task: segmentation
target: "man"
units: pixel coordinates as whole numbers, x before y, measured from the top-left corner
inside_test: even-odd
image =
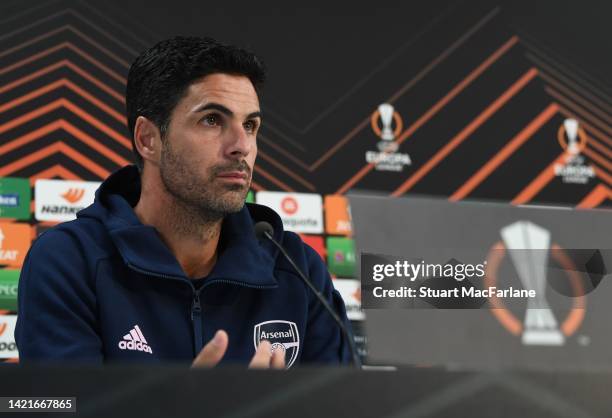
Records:
[[[99,187],[94,204],[78,213],[76,221],[64,223],[42,234],[32,246],[22,270],[19,286],[19,315],[15,334],[21,361],[154,362],[165,361],[190,362],[196,366],[213,366],[219,363],[241,363],[256,367],[284,368],[299,363],[346,363],[349,359],[348,346],[336,323],[269,240],[258,241],[254,233],[254,223],[264,220],[273,226],[275,239],[281,242],[346,324],[345,308],[319,256],[294,233],[283,232],[280,216],[267,207],[244,203],[250,184],[257,151],[256,136],[262,120],[257,92],[264,80],[264,67],[258,58],[247,51],[206,38],[178,37],[154,45],[135,60],[129,72],[126,97],[127,117],[137,164],[116,171]]]

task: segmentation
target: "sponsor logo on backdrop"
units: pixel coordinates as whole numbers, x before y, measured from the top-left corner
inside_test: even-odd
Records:
[[[246,199],[245,198],[246,203],[254,203],[254,194],[252,190],[249,190],[247,194]]]
[[[293,232],[318,234],[323,232],[322,197],[316,194],[261,191],[256,194],[257,203],[270,207],[279,214],[283,222],[284,228]]]
[[[351,279],[333,279],[334,288],[340,293],[345,304],[348,319],[354,321],[362,321],[365,317],[364,313],[361,308],[361,284],[359,280]]]
[[[0,222],[0,265],[7,265],[13,267],[20,267],[23,263],[26,254],[31,244],[31,228],[28,224],[8,223],[4,223]]]
[[[272,351],[281,350],[285,353],[286,368],[290,368],[294,363],[298,356],[300,340],[297,325],[293,322],[282,320],[272,320],[259,323],[254,326],[254,346],[256,350],[262,340],[266,340],[270,342],[272,346]]]
[[[588,139],[586,133],[579,123],[576,119],[569,118],[564,120],[563,124],[559,128],[557,138],[561,146],[567,152],[567,159],[565,163],[561,164],[556,164],[554,168],[556,177],[561,177],[563,182],[569,184],[587,184],[591,178],[595,178],[595,172],[592,166],[586,163],[584,158],[580,153],[585,149]]]
[[[327,253],[326,252],[324,240],[322,236],[318,236],[310,235],[300,234],[300,236],[304,242],[315,250],[324,261]]]
[[[0,315],[0,358],[18,358],[18,352],[17,347],[15,342],[14,333],[17,316],[15,315]]]
[[[337,195],[327,195],[324,199],[325,219],[326,233],[333,235],[351,235],[352,231],[350,216],[350,211],[347,198],[345,196]]]
[[[326,241],[327,251],[328,268],[331,273],[339,277],[355,277],[355,262],[356,264],[354,242],[352,239],[344,237],[327,237]]]
[[[491,296],[490,301],[494,309],[490,310],[504,328],[514,335],[520,336],[523,345],[550,346],[563,346],[567,338],[574,334],[581,324],[586,311],[584,293],[584,289],[581,289],[581,279],[573,262],[564,252],[560,246],[551,241],[550,232],[544,228],[529,221],[518,221],[501,229],[500,233],[502,240],[493,245],[489,254],[486,276],[487,285],[495,285],[500,265],[505,257],[506,252],[510,252],[510,259],[525,289],[535,291],[536,298],[529,298],[523,322],[503,305],[500,299]],[[549,305],[546,296],[548,261],[548,255],[560,264],[569,277],[574,295],[571,308],[563,320],[559,322]]]
[[[83,197],[85,193],[85,190],[81,188],[77,189],[78,188],[69,188],[65,193],[60,196],[69,203],[74,204],[78,203]]]
[[[0,207],[5,208],[15,208],[19,206],[20,198],[21,197],[17,194],[12,194],[2,193],[4,194],[0,194]]]
[[[383,171],[401,172],[404,167],[413,164],[408,153],[397,153],[398,145],[396,141],[403,129],[403,122],[401,117],[391,104],[383,103],[374,112],[371,117],[371,125],[373,132],[381,139],[377,144],[378,151],[366,151],[365,158],[367,163],[375,164],[376,170]]]
[[[41,221],[62,222],[72,220],[76,218],[76,213],[93,203],[96,191],[101,184],[97,182],[67,181],[62,180],[37,180],[35,184],[35,190],[36,210],[35,215],[37,220]]]
[[[12,311],[17,311],[17,299],[18,285],[20,270],[0,269],[0,309]]]
[[[294,198],[289,196],[290,197],[285,197],[281,202],[281,209],[284,214],[289,215],[293,215],[298,211],[299,207],[298,203]]]
[[[30,205],[31,187],[28,179],[0,177],[0,217],[21,220],[28,220],[30,217]]]

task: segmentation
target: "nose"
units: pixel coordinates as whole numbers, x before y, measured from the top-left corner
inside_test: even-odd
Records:
[[[247,132],[241,123],[233,123],[232,128],[228,133],[228,140],[226,150],[226,155],[233,159],[241,159],[247,156],[252,152],[255,145],[255,136]]]

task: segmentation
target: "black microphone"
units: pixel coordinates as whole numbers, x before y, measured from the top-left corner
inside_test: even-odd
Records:
[[[255,224],[254,228],[257,239],[261,240],[265,238],[269,239],[279,250],[289,262],[305,283],[317,297],[319,301],[335,321],[349,345],[350,353],[352,358],[353,366],[360,367],[360,362],[357,356],[353,339],[351,338],[347,328],[337,314],[317,288],[313,285],[311,281],[299,268],[285,250],[284,247],[273,238],[274,229],[270,223],[264,221],[260,221]]]

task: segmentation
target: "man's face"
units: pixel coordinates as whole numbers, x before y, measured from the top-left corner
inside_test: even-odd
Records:
[[[253,168],[257,152],[256,136],[261,120],[258,96],[248,77],[219,73],[207,76],[191,84],[173,111],[162,147],[160,166],[161,179],[169,193],[182,203],[195,208],[204,216],[220,217],[238,211],[243,207],[245,198],[250,186]]]

